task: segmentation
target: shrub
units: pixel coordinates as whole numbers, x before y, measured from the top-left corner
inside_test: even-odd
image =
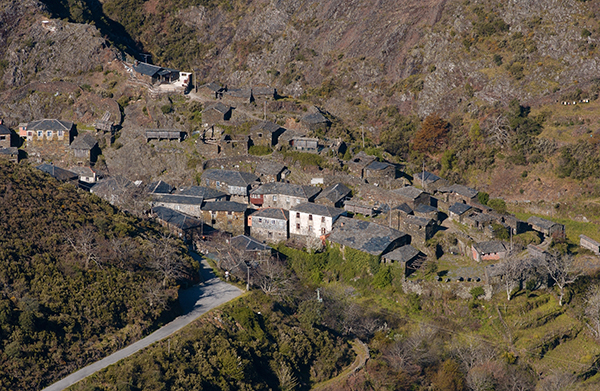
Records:
[[[479,202],[484,205],[487,205],[489,200],[489,194],[485,192],[479,192],[477,196]]]
[[[171,104],[168,104],[161,106],[161,112],[166,115],[167,114],[168,114],[173,111],[172,110],[173,108]]]
[[[502,214],[506,213],[507,207],[506,208],[506,203],[503,199],[497,198],[489,200],[487,205],[499,213]]]
[[[480,286],[476,287],[475,287],[470,290],[470,294],[471,294],[474,300],[475,300],[479,297],[485,294],[484,288]]]

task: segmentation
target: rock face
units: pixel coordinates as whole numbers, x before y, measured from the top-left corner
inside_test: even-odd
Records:
[[[61,20],[48,18],[41,13],[46,11],[45,5],[35,0],[24,1],[11,0],[4,2],[0,13],[0,19],[7,24],[0,23],[0,47],[4,48],[2,69],[3,73],[1,81],[5,87],[16,87],[24,85],[34,80],[50,81],[54,78],[59,78],[92,70],[111,60],[117,58],[117,52],[110,49],[108,43],[94,26],[83,24],[68,23]]]

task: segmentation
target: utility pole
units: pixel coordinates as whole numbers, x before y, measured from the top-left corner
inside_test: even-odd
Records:
[[[364,127],[365,126],[361,125],[362,139],[362,146],[363,150],[365,148],[364,133]]]
[[[317,291],[317,300],[318,302],[322,302],[323,300],[320,295],[320,288],[317,288],[316,293]]]
[[[266,111],[267,103],[265,100],[264,105],[264,116],[263,120],[266,121]]]
[[[250,287],[250,272],[249,265],[246,264],[247,268],[247,281],[246,290],[249,291]]]
[[[423,160],[422,176],[421,178],[422,184],[422,188],[425,189],[424,184],[424,177],[425,167],[424,169],[425,165],[425,161]]]

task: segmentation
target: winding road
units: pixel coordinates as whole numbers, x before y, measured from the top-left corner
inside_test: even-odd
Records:
[[[200,274],[204,282],[179,292],[179,298],[184,314],[142,339],[133,344],[79,370],[63,379],[47,387],[41,391],[60,391],[97,372],[171,335],[212,309],[241,295],[242,291],[236,287],[222,281],[214,275],[206,260],[190,250],[190,255],[200,263],[201,267]]]

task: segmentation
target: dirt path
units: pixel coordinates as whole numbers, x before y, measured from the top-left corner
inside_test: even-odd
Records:
[[[370,357],[368,346],[361,341],[357,338],[351,343],[356,355],[356,357],[353,363],[347,367],[337,376],[333,378],[323,382],[317,384],[311,388],[312,391],[323,390],[331,386],[336,385],[340,385],[344,381],[350,376],[360,369],[364,367],[367,361]]]
[[[180,302],[185,314],[178,317],[174,320],[151,334],[127,347],[81,369],[61,380],[47,387],[42,391],[60,391],[109,366],[171,335],[195,320],[205,313],[216,307],[241,295],[242,291],[236,287],[222,281],[214,275],[208,263],[196,253],[190,251],[190,255],[201,263],[201,275],[204,282],[184,291],[180,291]]]

